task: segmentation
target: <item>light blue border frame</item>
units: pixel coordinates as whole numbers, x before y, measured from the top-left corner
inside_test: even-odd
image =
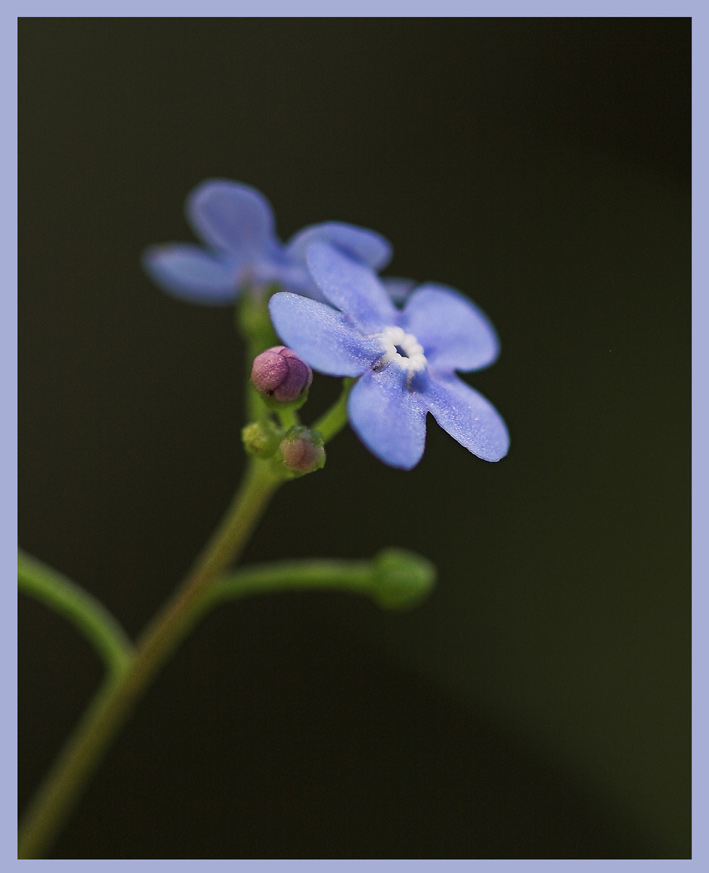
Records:
[[[12,599],[2,610],[3,682],[7,687],[3,727],[4,773],[16,773],[16,668],[16,628],[17,464],[17,125],[17,18],[22,17],[96,17],[99,9],[102,17],[577,17],[691,17],[693,21],[693,333],[693,769],[693,861],[550,861],[347,861],[208,861],[209,865],[238,865],[239,870],[267,871],[284,867],[293,871],[336,870],[340,873],[366,865],[367,871],[433,871],[443,862],[447,868],[467,869],[553,866],[565,869],[581,868],[655,869],[709,863],[706,834],[709,818],[706,781],[708,756],[701,738],[706,734],[707,638],[706,581],[709,577],[709,514],[706,495],[707,463],[703,449],[709,444],[709,433],[706,397],[708,311],[704,254],[707,244],[705,155],[709,154],[705,130],[707,74],[706,16],[698,2],[620,0],[596,2],[510,0],[466,2],[462,0],[340,0],[337,4],[320,0],[257,0],[233,2],[212,0],[190,3],[179,0],[108,0],[100,5],[83,0],[64,2],[10,2],[1,14],[0,53],[2,66],[5,169],[1,180],[5,287],[0,318],[3,404],[2,537],[3,599]],[[68,870],[82,864],[114,869],[116,865],[130,865],[131,873],[157,865],[167,869],[203,866],[206,861],[16,861],[16,780],[5,780],[2,797],[2,864],[57,865]]]

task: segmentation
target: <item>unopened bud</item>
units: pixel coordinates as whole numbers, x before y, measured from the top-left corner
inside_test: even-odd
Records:
[[[247,452],[258,457],[266,458],[272,456],[278,447],[278,435],[272,428],[259,422],[255,422],[244,427],[242,431],[242,439]]]
[[[308,364],[303,361],[289,347],[277,346],[260,353],[254,360],[252,368],[251,379],[254,386],[261,395],[280,404],[291,404],[298,400],[308,389],[312,381],[312,371]]]
[[[289,430],[281,442],[279,447],[284,468],[296,476],[316,471],[324,466],[325,460],[325,454],[322,435],[317,431],[312,431],[302,426],[296,426]]]
[[[407,608],[416,604],[428,595],[435,585],[436,577],[436,568],[430,561],[415,553],[405,550],[392,548],[380,552],[374,559],[375,586],[372,594],[381,607],[393,609]]]

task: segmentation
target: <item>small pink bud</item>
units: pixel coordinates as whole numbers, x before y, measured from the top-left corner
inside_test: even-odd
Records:
[[[264,351],[255,358],[252,367],[251,379],[254,386],[261,395],[283,404],[289,404],[299,399],[312,383],[312,369],[290,349],[283,346],[277,346]]]
[[[281,442],[279,447],[284,467],[296,476],[316,471],[325,465],[325,453],[322,437],[318,431],[310,431],[307,427],[298,426],[290,429]]]

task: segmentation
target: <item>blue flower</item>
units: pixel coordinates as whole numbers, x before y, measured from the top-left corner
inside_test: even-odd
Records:
[[[187,243],[175,243],[151,247],[144,254],[143,261],[146,271],[168,293],[186,301],[210,305],[232,304],[244,287],[262,287],[274,284],[293,292],[321,298],[305,265],[305,253],[310,244],[318,240],[327,241],[376,270],[383,268],[391,258],[391,247],[387,240],[372,231],[342,223],[331,222],[305,227],[284,246],[276,236],[273,212],[267,199],[257,190],[239,183],[222,180],[206,180],[189,195],[186,206],[187,219],[204,246]]]
[[[408,295],[403,309],[397,309],[373,270],[321,241],[308,248],[307,260],[312,276],[331,306],[286,292],[275,294],[270,301],[271,319],[281,340],[317,371],[336,376],[359,377],[348,397],[348,416],[352,427],[371,452],[393,468],[412,469],[424,452],[426,415],[430,412],[442,428],[472,453],[488,461],[498,461],[508,452],[509,435],[502,417],[484,397],[459,379],[454,370],[474,371],[492,364],[499,353],[499,342],[492,324],[474,304],[452,289],[425,283]]]

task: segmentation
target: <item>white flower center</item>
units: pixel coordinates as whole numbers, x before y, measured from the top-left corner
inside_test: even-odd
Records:
[[[414,335],[405,333],[401,327],[389,327],[379,334],[378,339],[382,342],[383,354],[374,365],[374,370],[380,370],[392,363],[407,373],[409,379],[415,373],[425,369],[427,362],[423,348],[419,343]]]

